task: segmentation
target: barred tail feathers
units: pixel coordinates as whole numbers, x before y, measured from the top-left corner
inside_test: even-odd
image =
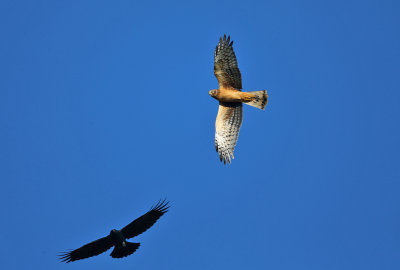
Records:
[[[268,102],[268,95],[266,90],[260,90],[262,91],[257,91],[245,92],[251,94],[253,97],[251,101],[245,102],[244,103],[251,106],[264,110]]]

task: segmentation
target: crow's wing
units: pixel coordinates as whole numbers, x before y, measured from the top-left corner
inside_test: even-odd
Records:
[[[110,236],[107,236],[94,241],[74,250],[60,254],[60,259],[64,262],[68,263],[74,261],[90,257],[98,255],[106,251],[114,245]]]
[[[163,202],[160,201],[145,214],[135,220],[120,230],[124,237],[129,238],[135,237],[136,236],[144,232],[148,229],[165,213],[166,213],[169,207],[167,202],[165,202],[165,198]]]

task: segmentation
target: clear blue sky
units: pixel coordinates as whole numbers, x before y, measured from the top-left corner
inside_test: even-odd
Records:
[[[400,30],[399,1],[99,1],[17,1],[3,0],[0,4],[0,175],[1,235],[0,259],[3,269],[238,269],[352,269],[400,269]],[[214,149],[214,123],[218,107],[217,102],[208,95],[209,90],[218,87],[213,72],[213,53],[219,37],[225,33],[231,35],[241,71],[245,91],[268,89],[270,101],[265,112],[245,106],[244,119],[233,163],[229,166],[222,166]],[[128,258],[117,260],[109,256],[111,250],[99,256],[65,265],[57,260],[57,252],[73,249],[107,234],[113,228],[119,229],[149,209],[161,197],[168,197],[173,207],[151,229],[133,241],[142,243],[140,249]]]

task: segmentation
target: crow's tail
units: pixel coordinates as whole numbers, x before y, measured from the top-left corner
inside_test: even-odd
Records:
[[[132,254],[133,253],[139,248],[140,244],[141,243],[135,243],[125,242],[125,247],[124,245],[115,247],[110,255],[111,257],[116,258],[120,258],[125,257]]]

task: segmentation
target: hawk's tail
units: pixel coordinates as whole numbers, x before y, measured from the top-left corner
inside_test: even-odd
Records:
[[[140,244],[141,243],[133,243],[125,241],[125,246],[117,246],[115,247],[110,255],[111,257],[116,258],[120,258],[125,257],[133,253],[139,248]]]
[[[244,103],[257,108],[264,110],[268,102],[268,95],[266,90],[262,90],[260,91],[256,91],[246,92],[253,96],[250,102],[245,102]]]

